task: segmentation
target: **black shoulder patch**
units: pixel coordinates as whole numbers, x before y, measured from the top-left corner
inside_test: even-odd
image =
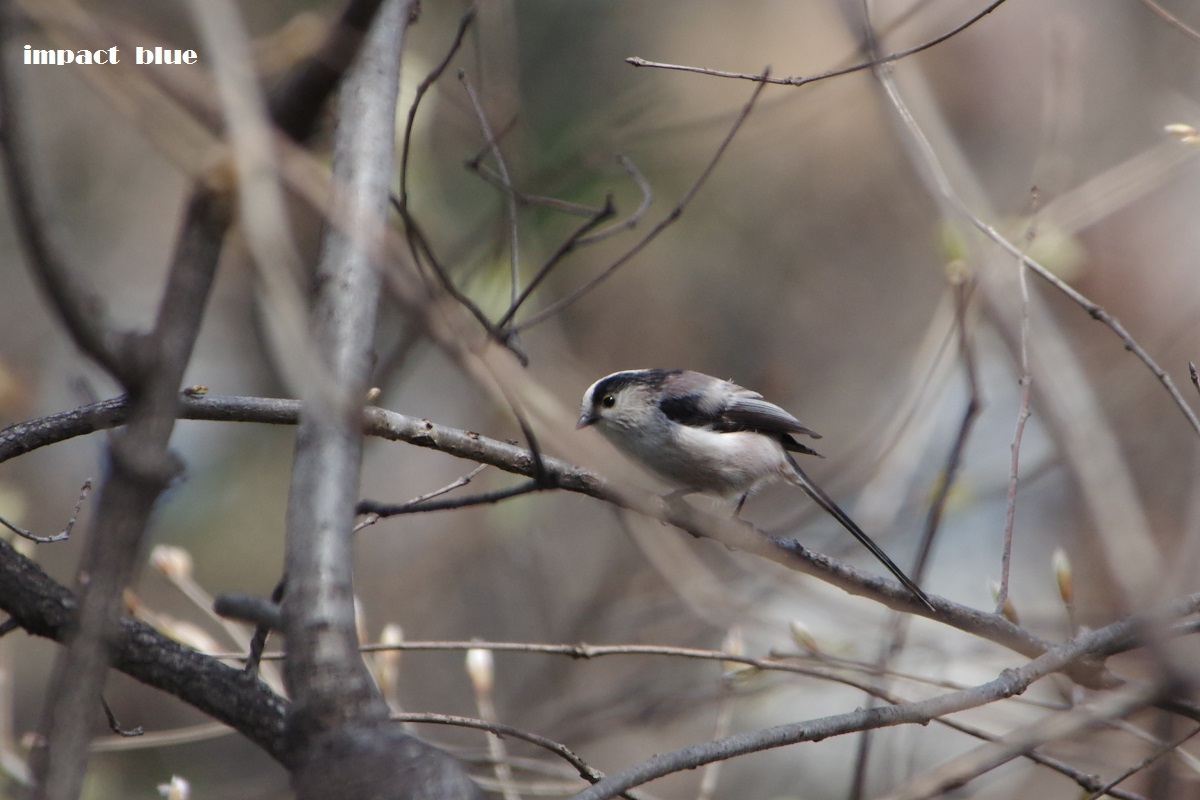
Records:
[[[680,424],[695,427],[707,427],[719,422],[721,418],[713,416],[711,412],[704,409],[702,404],[703,396],[699,394],[688,394],[665,399],[659,404],[662,411],[668,418]]]

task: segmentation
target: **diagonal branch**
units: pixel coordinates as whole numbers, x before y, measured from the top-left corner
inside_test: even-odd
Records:
[[[924,614],[941,623],[988,640],[1032,658],[1043,653],[1052,645],[1004,618],[935,596],[936,617],[895,581],[859,570],[807,549],[795,540],[768,535],[741,522],[709,514],[683,503],[668,504],[655,494],[613,483],[555,456],[541,455],[541,481],[567,491],[583,494],[659,519],[695,535],[737,548],[829,582],[849,593],[862,596],[895,609]],[[365,434],[434,450],[530,478],[538,478],[537,461],[531,451],[514,444],[375,407],[367,407],[362,424]],[[118,397],[42,419],[12,425],[0,431],[0,463],[30,451],[77,436],[125,424],[130,401]],[[265,398],[205,396],[185,393],[181,400],[181,418],[197,420],[295,425],[300,418],[301,401]],[[1097,687],[1112,685],[1116,679],[1094,664],[1071,672],[1071,677],[1085,685]]]
[[[549,318],[586,295],[609,278],[620,268],[631,260],[679,218],[707,181],[754,108],[766,85],[765,80],[770,74],[768,68],[760,75],[765,81],[759,83],[736,117],[732,126],[700,174],[678,202],[646,235],[591,280],[517,324],[511,325],[511,331],[520,332]]]
[[[875,59],[809,76],[773,78],[764,74],[738,73],[691,66],[655,62],[633,56],[624,60],[632,66],[701,73],[710,76],[798,87],[810,83],[855,73],[899,61],[932,48],[956,36],[996,10],[1006,0],[994,0],[990,4],[967,20],[948,31],[916,46]]]
[[[289,703],[260,681],[169,638],[144,623],[123,617],[113,641],[112,667],[139,681],[176,697],[238,731],[282,764],[286,758],[284,722]],[[0,538],[0,608],[29,633],[65,644],[79,609],[78,597],[48,576],[36,562],[22,555],[9,543]]]
[[[1193,595],[1146,615],[1137,615],[1075,638],[1053,648],[1019,668],[1005,670],[995,679],[967,689],[949,692],[926,700],[868,709],[741,733],[654,756],[648,760],[608,777],[575,795],[572,800],[604,800],[636,786],[669,774],[746,754],[803,742],[819,741],[835,735],[906,724],[925,724],[933,719],[1022,694],[1033,682],[1062,670],[1126,638],[1159,617],[1195,612],[1200,606],[1200,595]],[[1113,696],[1139,707],[1152,703],[1159,695],[1159,689],[1152,685],[1139,685]]]

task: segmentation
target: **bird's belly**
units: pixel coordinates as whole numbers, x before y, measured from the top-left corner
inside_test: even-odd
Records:
[[[732,432],[720,433],[705,429],[680,427],[667,439],[649,446],[634,454],[660,476],[682,488],[734,498],[754,489],[760,484],[783,477],[789,469],[782,447],[771,438],[752,432]]]

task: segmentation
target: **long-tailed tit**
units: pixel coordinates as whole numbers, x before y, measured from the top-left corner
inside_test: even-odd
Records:
[[[798,435],[821,438],[785,410],[763,399],[761,394],[695,371],[652,369],[615,372],[595,382],[584,394],[577,428],[593,426],[617,446],[679,489],[677,495],[698,492],[714,494],[735,502],[739,512],[749,494],[766,483],[781,479],[798,486],[861,542],[893,575],[932,611],[934,607],[926,595],[799,466],[790,453],[820,454],[793,438]]]

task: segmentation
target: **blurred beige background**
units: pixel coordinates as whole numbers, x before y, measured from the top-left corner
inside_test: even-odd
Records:
[[[969,320],[983,402],[924,582],[930,591],[988,610],[999,573],[1011,439],[1019,405],[1013,260],[945,211],[877,82],[866,72],[799,87],[769,87],[701,192],[673,226],[589,296],[522,336],[531,375],[561,402],[561,429],[541,431],[547,443],[567,438],[578,397],[595,378],[621,368],[693,367],[762,391],[825,436],[810,471],[902,565],[910,563],[968,398],[947,276],[959,268],[1001,287],[973,292]],[[1196,405],[1186,361],[1200,358],[1200,180],[1192,150],[1163,132],[1166,123],[1199,123],[1200,46],[1132,0],[1011,0],[956,38],[893,66],[896,78],[959,192],[975,213],[1022,244],[1038,187],[1033,250],[1079,290],[1119,318]],[[626,56],[740,72],[802,77],[859,61],[859,3],[487,1],[455,64],[424,103],[412,148],[411,206],[470,295],[493,314],[505,307],[508,271],[502,194],[462,166],[483,148],[478,123],[454,71],[461,66],[480,92],[519,191],[596,205],[611,191],[622,215],[636,208],[639,192],[614,161],[622,153],[647,177],[654,203],[635,231],[573,254],[532,301],[532,312],[596,275],[672,208],[706,165],[753,88],[745,82],[626,65]],[[579,497],[544,493],[485,508],[391,519],[358,534],[358,583],[367,638],[396,622],[410,639],[657,644],[717,648],[736,627],[751,654],[796,650],[788,625],[801,620],[830,654],[871,661],[888,620],[872,603]],[[1012,597],[1023,623],[1051,640],[1070,634],[1049,561],[1062,546],[1075,566],[1079,621],[1102,625],[1123,603],[1103,533],[1103,497],[1120,498],[1138,548],[1164,565],[1156,585],[1136,585],[1135,605],[1196,589],[1197,437],[1154,376],[1083,310],[1031,276],[1034,389],[1014,535]],[[77,270],[107,297],[118,319],[142,323],[152,314],[186,183],[170,162],[72,68],[24,68],[24,120],[39,144],[33,168]],[[723,691],[719,664],[623,656],[587,662],[529,653],[497,656],[496,703],[501,720],[566,743],[599,769],[613,771],[655,753],[711,738]],[[188,548],[205,588],[266,593],[279,577],[291,431],[183,422],[174,441],[189,470],[161,507],[153,540]],[[112,394],[115,388],[76,353],[32,286],[5,213],[0,229],[0,423],[34,418]],[[90,797],[147,797],[174,772],[188,776],[200,797],[286,797],[284,773],[234,736],[185,745],[105,754],[93,760]],[[512,419],[390,309],[380,334],[382,406],[503,439],[521,436]],[[250,267],[233,259],[224,265],[188,378],[218,394],[287,394],[264,342]],[[103,437],[94,434],[0,465],[0,514],[41,532],[61,528],[84,478],[100,476]],[[725,766],[715,797],[846,797],[856,740],[846,737],[737,760]],[[866,704],[860,692],[778,675],[738,680],[733,730],[832,714]],[[898,666],[934,679],[980,682],[1019,658],[931,623],[918,623]],[[363,474],[363,496],[399,502],[448,484],[472,466],[430,451],[372,441]],[[405,654],[400,699],[408,710],[477,714],[460,652]],[[871,558],[796,493],[778,488],[750,501],[748,518],[873,571]],[[869,764],[869,796],[975,742],[943,729],[885,732]],[[884,52],[908,48],[960,24],[983,5],[932,1],[872,3]],[[11,676],[15,735],[36,727],[53,646],[15,633],[0,642]],[[402,105],[448,45],[465,4],[427,2],[409,38]],[[94,14],[186,48],[198,46],[183,6],[125,0],[88,5]],[[124,724],[160,730],[203,722],[192,710],[114,675],[107,698]],[[970,786],[975,797],[1068,796],[1073,784],[1018,760]],[[521,258],[527,277],[578,222],[549,210],[521,210]],[[1144,745],[1109,732],[1058,749],[1082,771],[1138,761]],[[1089,473],[1053,407],[1109,434],[1121,471]],[[300,12],[328,20],[335,3],[242,3],[251,33],[265,38]],[[146,572],[139,593],[148,605],[206,624],[158,575]],[[69,583],[79,539],[36,551],[48,571]],[[975,723],[999,732],[1033,712],[1015,703],[978,712]],[[700,776],[691,772],[649,787],[649,797],[694,797]],[[479,734],[423,727],[429,738],[481,754]],[[509,485],[513,479],[487,470],[465,491]],[[901,681],[895,691],[916,698],[933,690]],[[948,236],[966,262],[948,271]],[[1060,687],[1048,684],[1034,693],[1059,702]]]

